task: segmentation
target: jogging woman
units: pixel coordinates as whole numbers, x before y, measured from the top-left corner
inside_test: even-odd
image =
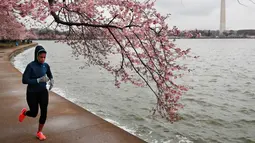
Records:
[[[30,62],[27,66],[23,74],[22,80],[23,84],[28,84],[26,94],[26,98],[29,109],[23,108],[19,116],[19,121],[22,122],[26,116],[31,117],[36,117],[38,113],[38,109],[40,106],[40,112],[41,114],[39,119],[39,123],[38,130],[36,134],[36,137],[40,140],[44,140],[47,138],[46,137],[42,132],[43,127],[46,121],[47,116],[48,100],[48,91],[46,87],[47,82],[49,81],[50,86],[49,91],[53,87],[53,83],[54,83],[52,74],[50,68],[50,67],[46,62],[45,64],[46,54],[47,53],[45,50],[42,46],[36,46],[34,56],[34,61]]]

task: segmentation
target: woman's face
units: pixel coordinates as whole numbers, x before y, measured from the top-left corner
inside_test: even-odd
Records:
[[[38,62],[43,64],[45,61],[46,57],[46,53],[40,53],[37,58]]]

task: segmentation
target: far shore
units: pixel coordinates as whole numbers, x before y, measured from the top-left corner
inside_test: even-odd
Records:
[[[197,38],[191,38],[180,37],[176,38],[168,38],[171,39],[255,39],[255,37],[248,38],[244,38],[240,37],[239,38],[237,37],[233,38],[227,37],[209,38],[205,37]],[[59,40],[61,39],[36,39],[33,41],[47,41],[45,40],[50,41],[54,41]]]

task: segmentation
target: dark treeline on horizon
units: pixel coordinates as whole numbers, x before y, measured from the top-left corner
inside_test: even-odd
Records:
[[[38,38],[32,40],[55,40],[59,39],[58,37],[57,39],[56,35],[60,35],[64,36],[68,35],[69,32],[67,31],[62,31],[47,29],[32,29],[32,31],[36,34]],[[238,30],[227,30],[220,36],[223,38],[255,38],[255,29],[242,29]],[[193,30],[188,31],[193,34],[193,35],[200,34],[200,36],[199,38],[218,38],[220,34],[219,30],[202,30],[197,29]],[[185,38],[185,31],[180,31],[180,33],[177,37],[181,38]],[[93,36],[88,33],[87,35],[86,33],[86,37],[93,39]],[[194,37],[189,37],[192,38],[197,38],[199,37],[192,36]],[[44,35],[48,35],[48,37],[46,36]],[[55,36],[56,38],[54,38]]]

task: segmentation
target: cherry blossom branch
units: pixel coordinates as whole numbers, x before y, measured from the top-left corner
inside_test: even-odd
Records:
[[[126,56],[130,62],[132,66],[135,71],[143,80],[153,93],[157,96],[157,94],[150,85],[147,81],[135,67],[132,61],[129,56]],[[119,46],[125,53],[128,51],[125,51],[124,47],[123,47],[116,37],[114,33],[113,35],[113,33],[110,29],[109,27],[108,29],[109,31]]]

